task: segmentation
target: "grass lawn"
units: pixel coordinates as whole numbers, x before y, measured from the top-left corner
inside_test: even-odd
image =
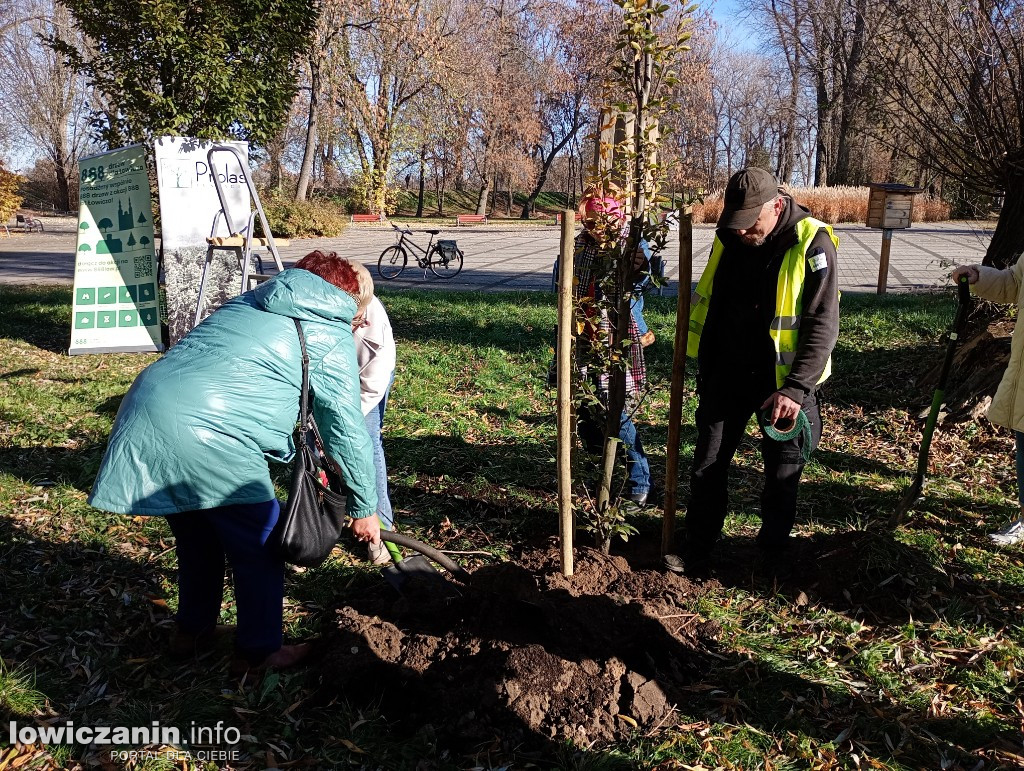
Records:
[[[108,755],[84,746],[9,746],[7,723],[101,725],[235,726],[240,729],[239,760],[203,764],[159,758],[122,760],[106,767],[360,768],[771,769],[990,769],[1024,767],[1021,673],[1024,669],[1024,550],[992,547],[984,535],[1017,514],[1011,436],[982,423],[937,430],[925,498],[897,532],[885,525],[915,465],[920,423],[915,417],[931,400],[917,382],[942,357],[941,335],[952,319],[952,297],[928,295],[844,295],[842,337],[824,395],[825,436],[803,477],[797,532],[820,562],[814,585],[774,584],[737,562],[700,599],[699,612],[722,628],[706,674],[668,724],[612,747],[571,748],[548,758],[495,755],[491,748],[444,748],[431,735],[396,732],[359,694],[323,693],[313,670],[231,679],[223,656],[180,665],[163,656],[176,602],[173,542],[163,520],[115,516],[89,509],[85,501],[121,397],[152,354],[67,357],[71,289],[0,288],[0,714],[0,768],[97,767]],[[383,294],[399,344],[399,370],[387,414],[385,442],[398,524],[424,540],[461,553],[467,566],[509,558],[522,543],[541,541],[556,531],[553,394],[544,385],[554,320],[554,298],[546,294],[488,295],[407,292]],[[339,548],[322,568],[291,573],[286,596],[287,635],[314,636],[332,621],[327,610],[380,578],[358,558]],[[674,300],[652,297],[646,315],[659,340],[648,352],[653,389],[638,417],[656,481],[663,478]],[[757,528],[760,463],[753,429],[737,456],[723,553],[746,554]],[[688,468],[693,443],[692,401],[685,406],[681,468]],[[650,512],[635,517],[640,539],[658,539],[660,519]],[[230,596],[222,621],[233,621]]]

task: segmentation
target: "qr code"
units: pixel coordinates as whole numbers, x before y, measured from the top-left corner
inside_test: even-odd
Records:
[[[146,256],[140,255],[134,257],[134,278],[137,279],[150,277],[151,273],[150,259]]]

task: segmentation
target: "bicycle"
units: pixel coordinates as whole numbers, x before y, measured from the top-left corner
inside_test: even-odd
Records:
[[[425,249],[406,238],[414,232],[407,228],[400,228],[391,222],[392,228],[400,234],[399,242],[387,248],[382,252],[378,261],[378,272],[381,277],[388,280],[398,277],[406,267],[409,255],[408,247],[420,253],[414,254],[418,267],[425,270],[429,268],[435,276],[445,279],[453,278],[462,270],[464,255],[454,240],[440,239],[435,243],[434,238],[441,230],[426,230],[430,235],[430,241]]]

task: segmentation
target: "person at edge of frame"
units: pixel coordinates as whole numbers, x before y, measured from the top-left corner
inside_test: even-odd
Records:
[[[991,422],[1011,429],[1015,435],[1016,455],[1016,475],[1018,486],[1018,501],[1021,507],[1019,516],[1002,528],[989,534],[989,539],[1000,546],[1009,546],[1024,541],[1024,411],[1020,397],[1023,388],[1020,373],[1024,357],[1020,354],[1024,348],[1024,332],[1017,333],[1022,328],[1020,324],[1015,324],[1011,346],[1011,354],[1009,362],[987,412],[987,417]],[[1012,266],[1002,269],[980,265],[959,266],[951,273],[954,284],[963,276],[967,276],[973,293],[984,299],[1003,304],[1015,303],[1019,309],[1024,306],[1024,260],[1019,259]]]
[[[769,560],[776,559],[789,547],[796,514],[798,484],[807,458],[819,442],[822,429],[817,389],[831,375],[831,355],[839,332],[839,298],[837,268],[837,238],[828,224],[816,219],[780,187],[771,173],[754,167],[739,170],[729,180],[709,260],[697,286],[691,309],[686,355],[697,359],[697,437],[690,482],[690,497],[684,524],[682,562],[675,554],[666,556],[666,568],[702,578],[710,573],[728,509],[728,479],[731,462],[751,416],[757,414],[761,423],[787,433],[806,418],[809,430],[784,441],[763,437],[760,444],[765,473],[760,505],[761,526],[755,542]]]

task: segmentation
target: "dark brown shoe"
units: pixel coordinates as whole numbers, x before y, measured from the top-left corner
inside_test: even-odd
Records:
[[[309,643],[301,643],[292,645],[284,645],[276,651],[270,654],[259,664],[252,664],[244,658],[236,658],[231,665],[231,673],[236,676],[240,676],[252,671],[279,670],[287,669],[295,666],[302,662],[312,651],[313,645]]]

